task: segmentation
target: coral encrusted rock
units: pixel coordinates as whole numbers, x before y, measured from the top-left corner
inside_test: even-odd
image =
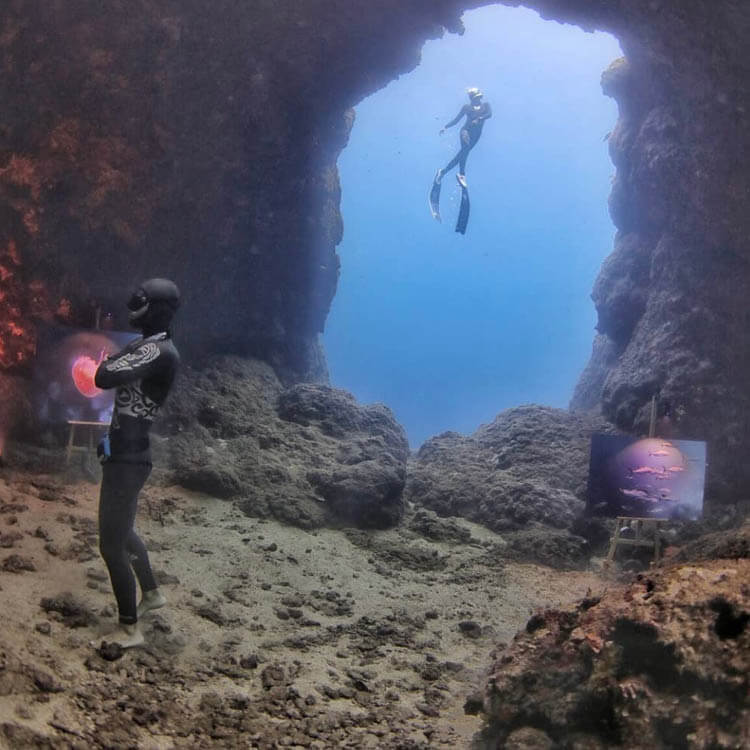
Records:
[[[485,725],[472,744],[474,750],[525,746],[510,743],[516,727],[527,727],[538,741],[549,739],[549,747],[603,749],[615,747],[639,748],[743,748],[750,715],[748,696],[750,668],[750,560],[731,561],[724,560],[677,566],[638,576],[631,584],[608,589],[602,596],[584,599],[575,610],[548,610],[534,615],[509,646],[496,650],[486,684],[484,703]]]
[[[379,404],[362,406],[348,392],[322,385],[304,384],[284,389],[269,364],[225,356],[201,372],[188,371],[182,378],[164,419],[174,479],[181,485],[219,497],[234,498],[249,515],[274,517],[288,523],[308,528],[334,523],[353,524],[362,527],[387,527],[399,522],[403,509],[402,493],[405,482],[408,445],[404,432],[388,408]]]
[[[428,508],[443,516],[460,516],[484,525],[499,533],[518,532],[517,556],[531,555],[546,561],[563,556],[582,555],[586,546],[579,537],[571,538],[568,532],[583,511],[588,471],[591,434],[610,429],[601,419],[548,407],[522,406],[502,412],[492,423],[482,426],[471,437],[449,432],[429,439],[420,449],[410,467],[406,497],[416,505]],[[544,538],[550,542],[545,553],[540,546]],[[567,540],[558,539],[554,532],[562,532]]]

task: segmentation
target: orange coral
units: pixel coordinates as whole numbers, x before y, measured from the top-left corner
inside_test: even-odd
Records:
[[[80,149],[80,123],[72,119],[65,119],[56,126],[49,135],[49,142],[53,151],[57,151],[69,157],[74,157]]]
[[[20,258],[15,241],[11,238],[9,241],[7,249],[7,254],[15,265],[20,265]]]
[[[38,200],[41,192],[41,181],[36,168],[35,162],[28,157],[14,154],[6,167],[0,170],[0,174],[6,177],[12,183],[24,187],[28,187],[34,200]]]
[[[21,258],[15,239],[9,239],[5,248],[0,248],[0,281],[2,285],[0,292],[0,369],[7,369],[28,361],[33,354],[35,345],[35,330],[28,322],[32,313],[28,300],[41,292],[38,288],[34,291],[26,287],[19,273],[21,266]]]

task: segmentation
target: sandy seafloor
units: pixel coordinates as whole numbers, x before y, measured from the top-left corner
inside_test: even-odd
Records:
[[[0,477],[0,609],[4,623],[0,635],[0,725],[17,725],[54,738],[52,746],[170,747],[467,747],[481,720],[464,712],[466,697],[477,691],[492,648],[509,641],[537,608],[567,604],[607,586],[594,572],[563,572],[535,565],[504,562],[497,557],[498,536],[475,524],[458,521],[472,533],[470,543],[435,542],[402,527],[383,532],[306,531],[246,516],[231,503],[150,482],[142,495],[137,523],[170,604],[142,619],[148,644],[111,663],[101,659],[90,645],[114,625],[114,601],[96,545],[97,484],[4,470]],[[71,628],[60,613],[43,611],[40,600],[69,592],[99,618],[98,624]],[[34,735],[13,727],[11,746],[21,746]],[[29,561],[36,570],[9,571]]]

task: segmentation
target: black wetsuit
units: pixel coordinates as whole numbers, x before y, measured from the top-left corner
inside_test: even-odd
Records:
[[[455,118],[446,124],[445,128],[453,127],[463,117],[467,118],[460,132],[461,148],[457,154],[442,170],[443,175],[459,164],[459,174],[465,174],[467,157],[470,151],[478,141],[482,131],[484,121],[492,116],[491,108],[488,102],[483,102],[477,105],[469,104],[463,106]]]
[[[138,495],[152,469],[149,432],[160,406],[164,403],[175,376],[179,362],[179,355],[168,334],[164,332],[134,341],[119,353],[101,363],[95,377],[95,384],[102,389],[116,388],[114,408],[109,433],[111,456],[104,464],[99,507],[100,550],[108,569],[118,606],[120,623],[133,624],[137,621],[134,571],[143,592],[157,589],[145,546],[134,530]]]

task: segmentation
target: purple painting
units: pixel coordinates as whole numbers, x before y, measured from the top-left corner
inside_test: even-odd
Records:
[[[671,440],[659,438],[636,438],[618,435],[596,434],[592,437],[587,509],[589,515],[616,517],[620,516],[682,520],[696,520],[702,515],[706,460],[706,443],[701,441]]]

